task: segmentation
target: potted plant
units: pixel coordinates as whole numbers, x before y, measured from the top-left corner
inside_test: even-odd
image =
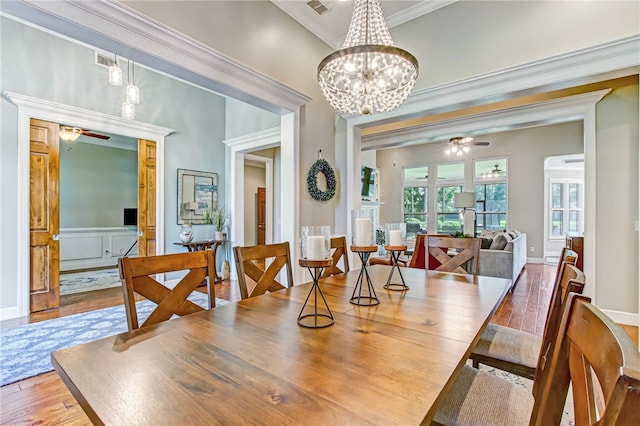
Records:
[[[223,240],[223,232],[226,225],[227,219],[226,214],[223,207],[216,207],[209,212],[209,217],[211,222],[214,226],[215,232],[215,240]],[[205,214],[205,220],[208,218]]]

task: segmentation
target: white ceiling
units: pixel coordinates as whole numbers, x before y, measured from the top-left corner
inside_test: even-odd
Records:
[[[351,0],[319,0],[328,10],[322,14],[319,14],[307,4],[309,0],[270,0],[276,5],[335,50],[340,48],[347,33],[355,1]],[[391,28],[455,2],[456,0],[415,0],[411,1],[395,0],[381,0],[382,7],[387,24]]]

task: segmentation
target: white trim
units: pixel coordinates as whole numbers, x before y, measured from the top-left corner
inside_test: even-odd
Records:
[[[299,112],[281,116],[281,126],[223,141],[226,146],[225,155],[225,171],[226,205],[229,206],[231,217],[241,217],[240,212],[244,212],[244,198],[240,195],[244,193],[244,162],[245,154],[252,151],[280,146],[280,186],[273,189],[280,193],[280,203],[279,208],[280,216],[271,220],[277,230],[271,238],[278,241],[291,241],[292,255],[296,258],[296,248],[293,242],[297,240],[297,235],[299,211]],[[232,221],[231,232],[231,239],[236,246],[244,246],[244,221]],[[232,279],[237,279],[237,271],[232,267]],[[296,271],[296,281],[300,282],[299,270],[294,267]]]
[[[555,56],[491,72],[413,92],[407,101],[394,111],[385,114],[353,117],[344,117],[355,126],[371,125],[388,120],[393,117],[414,116],[424,116],[427,112],[434,113],[438,111],[451,110],[453,106],[468,106],[497,101],[515,97],[514,92],[518,92],[518,96],[525,94],[545,91],[543,87],[553,85],[554,90],[574,86],[580,81],[583,85],[589,77],[606,75],[606,79],[636,74],[640,65],[640,34],[627,37]]]
[[[544,258],[537,258],[527,257],[526,263],[539,264],[544,264],[545,262]]]
[[[604,309],[601,309],[601,311],[616,323],[626,325],[637,326],[640,319],[640,315],[635,313]]]
[[[395,131],[382,132],[362,137],[363,150],[378,149],[401,146],[407,146],[445,139],[456,134],[462,134],[467,135],[483,133],[493,133],[518,128],[529,127],[581,120],[585,113],[585,105],[594,104],[611,90],[607,89],[552,100],[469,116],[436,122]]]
[[[102,50],[117,53],[153,69],[170,74],[203,87],[279,114],[296,110],[309,101],[310,97],[258,71],[253,69],[210,47],[121,3],[114,1],[51,1],[23,0],[3,2],[2,9],[4,14],[28,21],[71,38],[93,45]]]
[[[164,138],[174,130],[141,122],[127,120],[71,106],[31,97],[11,92],[4,92],[2,96],[18,107],[18,191],[17,216],[18,238],[16,247],[18,255],[17,270],[17,316],[29,315],[29,276],[30,272],[29,255],[29,167],[30,119],[33,118],[82,127],[88,127],[96,131],[117,134],[138,139],[146,139],[156,141],[157,147],[156,172],[156,254],[163,254],[164,242]]]
[[[265,216],[265,243],[269,244],[273,242],[273,189],[274,185],[273,178],[273,166],[274,162],[272,158],[265,157],[249,154],[245,154],[244,157],[245,161],[257,162],[263,164],[265,168],[266,197]],[[235,218],[239,217],[237,214]]]

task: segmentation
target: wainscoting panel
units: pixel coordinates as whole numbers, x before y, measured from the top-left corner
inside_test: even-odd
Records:
[[[125,228],[73,228],[73,229],[60,229],[60,271],[65,271],[113,266],[117,266],[117,258],[125,254],[137,239],[137,230]],[[135,247],[129,254],[134,256],[137,252]]]

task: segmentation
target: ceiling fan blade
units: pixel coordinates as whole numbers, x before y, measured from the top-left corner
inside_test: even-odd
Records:
[[[483,146],[487,146],[491,143],[489,142],[478,141],[475,141],[467,143],[468,145]]]
[[[84,136],[97,138],[100,139],[106,140],[110,139],[110,136],[94,133],[87,131],[83,131],[82,133]]]

